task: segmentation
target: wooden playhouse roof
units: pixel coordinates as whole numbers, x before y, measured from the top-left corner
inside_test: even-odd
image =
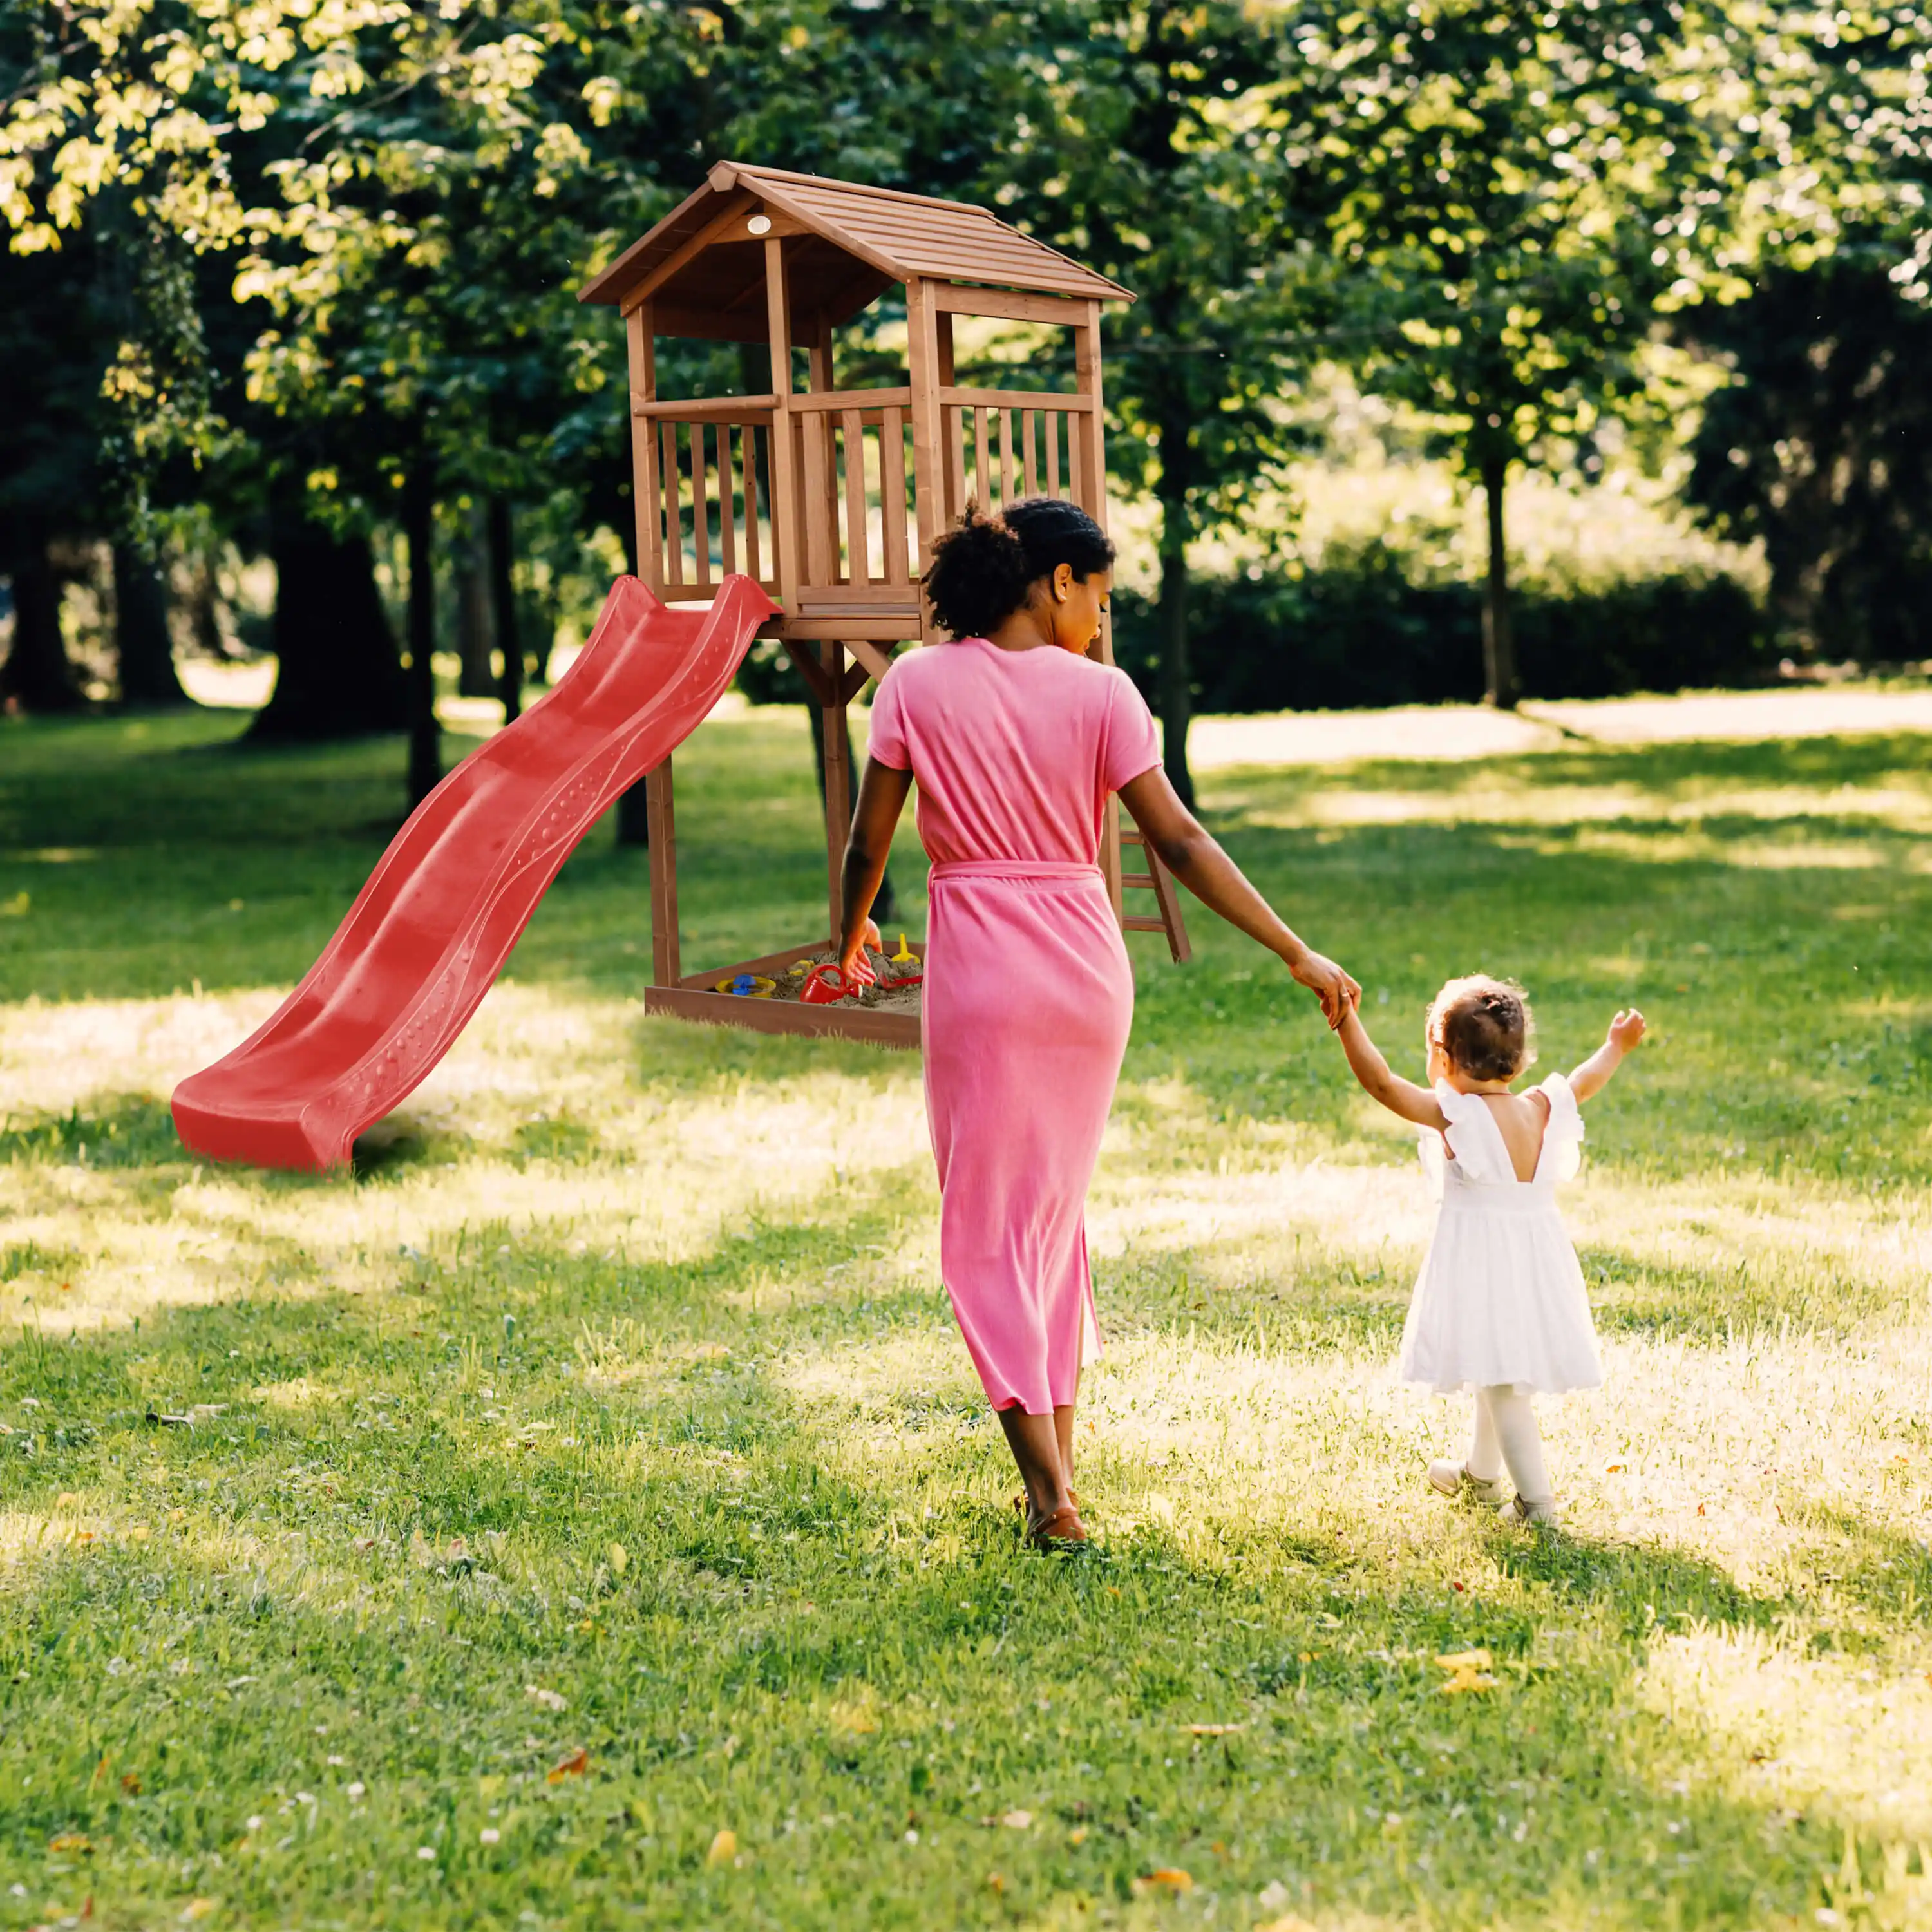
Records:
[[[706,183],[579,292],[583,302],[624,305],[642,283],[658,278],[651,291],[660,332],[723,339],[762,339],[765,322],[762,245],[739,219],[756,203],[794,223],[804,244],[787,250],[794,310],[818,314],[835,325],[860,312],[888,285],[914,277],[1106,302],[1133,299],[1121,286],[1014,228],[984,208],[824,178],[724,161],[711,169]]]

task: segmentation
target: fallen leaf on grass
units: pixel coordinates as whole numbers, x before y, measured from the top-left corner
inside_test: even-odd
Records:
[[[68,1833],[58,1835],[49,1841],[49,1851],[54,1853],[86,1853],[92,1850],[92,1840],[83,1834]]]
[[[1197,1736],[1222,1736],[1240,1732],[1247,1727],[1244,1721],[1220,1724],[1190,1724],[1185,1727],[1190,1734]]]
[[[1132,1880],[1130,1888],[1136,1896],[1142,1897],[1165,1891],[1176,1893],[1191,1892],[1194,1882],[1190,1874],[1179,1868],[1162,1868]]]
[[[707,1852],[706,1862],[708,1867],[716,1868],[730,1864],[737,1856],[738,1843],[734,1831],[724,1827],[716,1832]]]
[[[1084,1843],[1089,1835],[1088,1828],[1084,1826],[1074,1828],[1070,1834],[1069,1841],[1071,1845],[1077,1846]]]
[[[1496,1687],[1498,1681],[1491,1673],[1492,1654],[1486,1647],[1438,1655],[1435,1660],[1438,1666],[1450,1673],[1448,1681],[1438,1688],[1441,1694],[1450,1695],[1486,1690]]]
[[[1316,1929],[1309,1921],[1291,1912],[1255,1927],[1254,1932],[1316,1932]]]
[[[996,1871],[988,1873],[984,1881],[986,1887],[997,1894],[1003,1894],[1006,1888],[1006,1881],[1002,1874]]]
[[[140,1779],[136,1774],[130,1772],[123,1774],[119,1780],[120,1786],[123,1792],[130,1796],[140,1796],[142,1788]]]
[[[998,1821],[1004,1827],[1016,1830],[1025,1830],[1030,1828],[1034,1821],[1030,1812],[1016,1809],[1003,1814]]]
[[[552,1784],[561,1784],[568,1777],[586,1775],[590,1768],[590,1762],[586,1749],[580,1747],[577,1750],[553,1767],[547,1774],[547,1781]]]
[[[626,1549],[621,1543],[612,1542],[607,1551],[607,1560],[614,1576],[621,1579],[628,1567],[628,1556]]]
[[[191,1899],[179,1916],[182,1922],[194,1922],[209,1916],[217,1910],[216,1901],[204,1897],[197,1897]]]
[[[560,1694],[551,1689],[532,1684],[526,1684],[525,1695],[543,1708],[560,1713],[568,1708],[567,1700]]]

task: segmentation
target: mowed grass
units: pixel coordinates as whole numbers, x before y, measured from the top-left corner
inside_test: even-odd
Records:
[[[1544,1408],[1567,1531],[1541,1539],[1439,1504],[1420,1471],[1462,1441],[1462,1412],[1394,1385],[1390,1361],[1428,1212],[1410,1144],[1357,1096],[1312,1007],[1268,959],[1196,913],[1190,968],[1136,940],[1140,1010],[1091,1215],[1106,1357],[1085,1392],[1079,1484],[1099,1543],[1075,1561],[1017,1548],[1009,1468],[936,1282],[936,1208],[914,1058],[646,1022],[647,862],[591,834],[450,1060],[334,1178],[214,1170],[184,1154],[166,1113],[172,1082],[238,1040],[313,958],[399,818],[396,744],[269,756],[226,748],[233,718],[0,728],[0,1925],[698,1926],[1901,1925],[1932,1910],[1932,876],[1924,739],[1568,750],[1520,759],[1216,773],[1208,815],[1288,916],[1362,977],[1377,1034],[1414,1072],[1422,1004],[1444,976],[1481,967],[1522,976],[1540,1012],[1545,1068],[1580,1059],[1618,1004],[1642,1004],[1654,1036],[1590,1113],[1587,1168],[1569,1208],[1598,1297],[1608,1386]],[[707,725],[678,763],[687,959],[723,963],[817,931],[825,884],[805,727],[788,712]],[[1440,1656],[1480,1648],[1492,1684],[1450,1696]],[[895,867],[915,933],[920,872],[909,843]]]

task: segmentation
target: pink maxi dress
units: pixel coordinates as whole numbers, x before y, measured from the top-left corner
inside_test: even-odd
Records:
[[[940,1270],[964,1338],[992,1404],[1040,1414],[1074,1400],[1081,1366],[1097,1353],[1084,1208],[1132,1021],[1132,973],[1096,861],[1106,796],[1160,761],[1152,716],[1125,673],[1049,646],[1010,652],[977,638],[908,652],[883,680],[872,710],[869,756],[915,777],[918,832],[932,864],[922,1020],[925,1090],[942,1198]]]

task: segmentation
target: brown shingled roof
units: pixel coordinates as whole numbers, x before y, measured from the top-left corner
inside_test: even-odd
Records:
[[[712,169],[706,184],[580,292],[580,301],[619,304],[637,284],[733,208],[756,202],[800,224],[812,249],[799,262],[808,286],[794,290],[794,306],[817,308],[837,323],[869,304],[886,284],[914,277],[1104,301],[1132,300],[1129,291],[975,206],[784,171],[722,161]],[[686,262],[653,294],[653,300],[679,313],[684,332],[730,338],[763,324],[762,251],[729,231]],[[696,326],[715,314],[716,328]]]

